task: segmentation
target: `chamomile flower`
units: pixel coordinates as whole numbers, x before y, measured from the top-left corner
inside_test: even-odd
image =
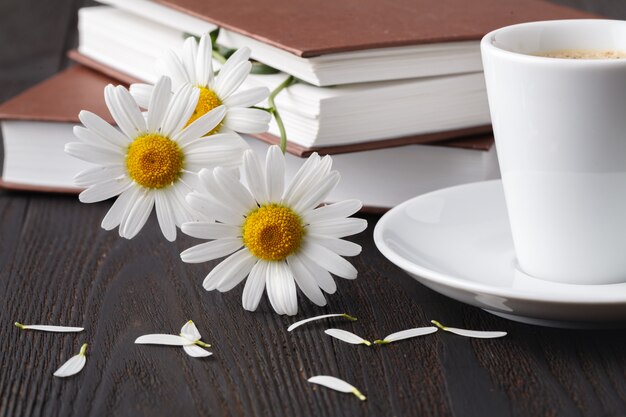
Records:
[[[216,166],[235,167],[240,165],[245,143],[239,136],[233,133],[215,134],[208,141],[202,137],[219,124],[226,110],[221,105],[185,127],[197,103],[199,93],[189,86],[183,86],[172,97],[170,78],[162,77],[153,89],[150,99],[150,109],[145,117],[125,87],[108,85],[105,89],[105,101],[110,112],[120,129],[118,130],[93,113],[83,111],[78,115],[84,127],[76,126],[73,131],[80,141],[66,144],[65,150],[68,154],[96,165],[76,175],[75,184],[86,189],[79,196],[80,202],[91,203],[119,196],[103,220],[102,227],[108,231],[118,226],[120,236],[130,239],[139,232],[147,220],[154,205],[162,233],[170,242],[176,239],[176,226],[204,217],[188,205],[185,198],[197,181],[197,172],[204,168],[212,168]]]
[[[342,256],[354,256],[360,254],[361,246],[340,238],[362,232],[368,224],[364,219],[347,218],[361,208],[361,201],[350,200],[319,207],[339,181],[339,173],[331,170],[332,160],[329,156],[322,158],[315,154],[308,158],[289,184],[285,187],[285,159],[279,148],[273,145],[268,151],[264,170],[254,151],[246,150],[243,159],[243,173],[247,187],[228,171],[219,167],[212,171],[202,170],[199,177],[208,194],[193,192],[186,199],[197,210],[212,208],[215,222],[192,222],[183,224],[181,230],[190,236],[212,240],[188,249],[181,254],[182,261],[190,263],[204,262],[230,255],[208,274],[202,284],[206,290],[228,291],[247,278],[243,292],[242,303],[245,310],[255,311],[266,287],[270,304],[278,314],[296,315],[298,309],[296,285],[315,304],[322,306],[327,303],[322,291],[333,294],[337,287],[330,273],[349,280],[357,277],[357,270]]]
[[[214,75],[212,63],[212,45],[210,36],[205,34],[200,39],[199,44],[194,37],[188,37],[184,42],[181,56],[170,49],[157,63],[157,69],[160,73],[171,77],[175,88],[182,86],[190,86],[199,92],[199,100],[191,116],[190,123],[213,109],[223,105],[226,110],[224,119],[209,132],[214,133],[221,131],[233,131],[243,133],[261,133],[267,131],[271,115],[263,110],[250,108],[268,97],[269,91],[265,86],[241,91],[237,91],[251,71],[250,50],[246,47],[238,49],[222,66],[217,76]],[[149,98],[153,87],[146,84],[133,84],[130,88],[131,93],[142,107],[149,109]]]

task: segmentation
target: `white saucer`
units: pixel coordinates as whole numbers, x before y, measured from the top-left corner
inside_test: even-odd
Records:
[[[375,243],[383,255],[427,287],[454,299],[479,307],[499,316],[525,323],[556,327],[583,328],[626,327],[626,283],[607,285],[569,285],[535,279],[518,270],[504,200],[501,181],[497,180],[452,187],[416,197],[394,208],[381,218],[374,231]]]

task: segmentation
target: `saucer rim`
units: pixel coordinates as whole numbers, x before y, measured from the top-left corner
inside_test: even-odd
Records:
[[[626,305],[626,293],[621,298],[617,297],[618,292],[610,291],[616,288],[626,288],[626,283],[589,285],[571,284],[544,282],[561,286],[573,285],[585,287],[607,287],[607,295],[613,295],[615,298],[594,298],[562,295],[558,298],[538,294],[534,295],[481,283],[472,282],[465,279],[438,272],[412,262],[396,252],[386,244],[383,235],[385,229],[390,229],[387,225],[394,216],[398,216],[404,208],[423,198],[430,197],[434,195],[454,192],[458,190],[478,186],[492,187],[503,182],[499,179],[474,182],[440,189],[414,197],[396,206],[383,215],[376,224],[373,235],[375,244],[379,251],[390,261],[408,273],[413,274],[439,285],[473,293],[478,293],[522,301],[569,305],[589,304],[594,305]]]

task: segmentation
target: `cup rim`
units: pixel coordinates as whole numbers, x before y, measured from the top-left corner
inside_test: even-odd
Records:
[[[546,64],[571,67],[572,66],[582,67],[587,66],[626,66],[626,59],[569,59],[548,57],[532,55],[508,50],[495,45],[494,42],[496,36],[501,33],[517,28],[525,26],[570,25],[582,22],[601,22],[604,24],[626,25],[626,21],[613,19],[562,19],[560,20],[554,20],[536,21],[516,24],[503,27],[494,30],[486,34],[481,40],[480,44],[482,53],[496,54],[509,59],[527,63]]]

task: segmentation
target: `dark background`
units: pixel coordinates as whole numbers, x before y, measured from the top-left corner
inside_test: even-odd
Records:
[[[127,241],[98,227],[111,203],[80,204],[74,196],[0,192],[0,417],[45,416],[321,416],[400,416],[626,416],[626,331],[576,331],[535,327],[503,320],[435,293],[418,284],[381,256],[372,243],[372,229],[379,217],[366,215],[371,227],[353,240],[363,246],[363,253],[353,261],[360,274],[356,281],[338,280],[338,293],[329,297],[329,307],[322,310],[301,299],[299,318],[330,312],[348,312],[360,318],[357,323],[333,322],[336,326],[372,339],[409,327],[424,325],[433,317],[455,327],[509,331],[508,337],[494,340],[473,340],[439,332],[426,338],[373,348],[349,345],[332,340],[321,332],[330,325],[327,321],[288,333],[284,330],[294,319],[274,315],[265,298],[254,315],[241,309],[241,287],[225,294],[202,291],[199,283],[213,264],[189,265],[180,262],[179,253],[196,242],[182,235],[173,245],[164,240],[153,217],[135,240]],[[0,0],[0,102],[69,65],[64,52],[76,43],[76,11],[84,2],[68,0]],[[207,359],[192,359],[176,348],[133,345],[134,338],[145,333],[176,332],[188,318],[193,319],[216,355]],[[321,373],[339,376],[355,384],[369,397],[366,402],[306,383],[306,378]],[[626,19],[626,0],[559,0],[612,18]],[[20,331],[12,325],[15,320],[82,325],[86,331],[76,335]],[[89,343],[87,366],[79,375],[63,381],[51,374],[85,342]]]

